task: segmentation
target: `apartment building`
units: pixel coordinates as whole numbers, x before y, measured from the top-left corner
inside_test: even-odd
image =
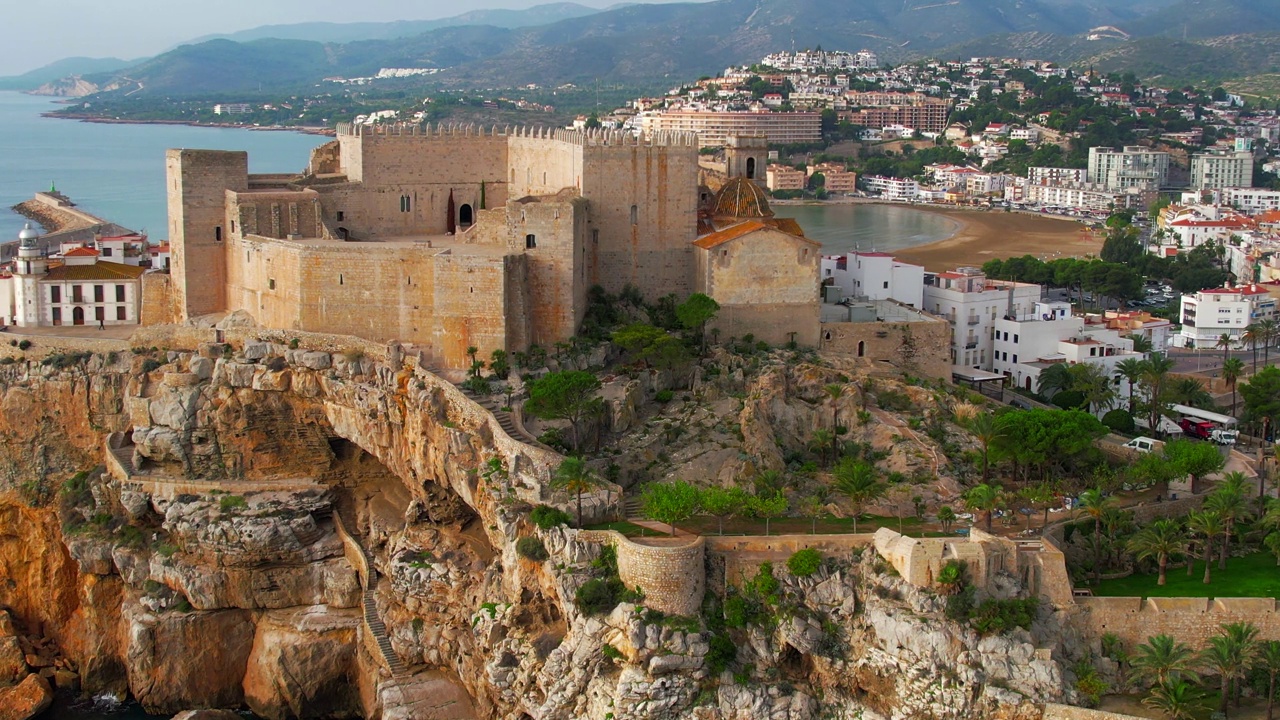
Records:
[[[806,186],[807,177],[805,172],[786,165],[771,164],[766,167],[766,186],[771,191],[784,191],[803,190]]]
[[[994,329],[998,320],[1005,317],[1024,317],[1034,311],[1035,305],[1041,298],[1041,286],[1033,284],[988,279],[979,268],[963,267],[956,270],[934,274],[926,274],[922,309],[945,319],[951,324],[952,332],[950,357],[954,365],[992,370]]]
[[[1127,146],[1121,150],[1103,147],[1090,148],[1086,181],[1103,186],[1106,190],[1119,191],[1131,189],[1146,190],[1156,190],[1167,185],[1170,160],[1168,152],[1153,151],[1141,146]]]
[[[1251,285],[1204,290],[1181,298],[1182,327],[1179,338],[1185,347],[1206,348],[1216,348],[1221,335],[1227,335],[1236,349],[1244,349],[1242,334],[1249,325],[1276,317],[1276,298],[1272,296],[1266,286],[1255,284]]]
[[[1250,187],[1225,187],[1220,192],[1220,200],[1222,204],[1230,206],[1248,215],[1256,215],[1266,212],[1280,210],[1280,190],[1274,190]]]
[[[1210,241],[1227,243],[1232,236],[1245,232],[1253,225],[1249,218],[1230,209],[1214,205],[1195,205],[1186,207],[1172,206],[1165,209],[1156,223],[1163,232],[1163,236],[1153,248],[1160,254],[1173,255],[1182,250],[1188,250]]]
[[[941,133],[946,129],[950,108],[949,101],[925,96],[925,102],[921,104],[867,107],[840,113],[840,118],[853,124],[871,128],[879,128],[894,125],[901,125],[925,133]]]
[[[1090,364],[1098,366],[1114,377],[1119,395],[1128,395],[1127,381],[1115,373],[1115,365],[1126,358],[1141,359],[1145,354],[1133,352],[1133,341],[1122,335],[1121,331],[1098,324],[1090,324],[1085,318],[1071,315],[1071,306],[1065,302],[1036,302],[1028,314],[1020,316],[1005,316],[995,321],[993,332],[993,356],[992,371],[1010,377],[1010,383],[1027,390],[1038,391],[1040,373],[1054,364]]]
[[[919,183],[914,180],[881,176],[863,176],[863,184],[867,191],[881,195],[883,199],[894,201],[909,201],[917,199],[921,193]]]
[[[1252,187],[1253,152],[1221,152],[1196,154],[1192,156],[1190,165],[1191,175],[1191,189],[1198,190],[1228,188],[1243,188]]]
[[[824,186],[829,193],[852,193],[857,191],[857,173],[848,171],[847,166],[838,163],[828,162],[810,166],[807,171],[810,176],[816,173],[822,173],[824,177]]]
[[[1031,204],[1039,204],[1044,206],[1073,208],[1094,212],[1109,212],[1113,209],[1121,209],[1133,206],[1141,206],[1142,195],[1110,191],[1099,185],[1090,183],[1076,184],[1042,184],[1028,183],[1022,190],[1022,201]]]
[[[1088,170],[1084,168],[1032,167],[1028,167],[1028,179],[1035,184],[1082,184],[1088,182]]]
[[[697,132],[700,147],[723,147],[731,136],[766,136],[770,145],[780,145],[817,142],[821,140],[821,120],[818,112],[724,112],[681,109],[664,111],[640,116],[640,127],[647,134]]]
[[[902,262],[891,254],[878,252],[852,252],[844,255],[824,256],[821,262],[821,276],[823,284],[839,288],[840,299],[853,298],[862,301],[893,300],[917,308],[922,308],[925,272],[922,266]]]

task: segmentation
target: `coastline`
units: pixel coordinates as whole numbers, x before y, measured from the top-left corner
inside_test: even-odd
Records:
[[[299,134],[332,137],[336,135],[336,131],[332,128],[304,126],[249,126],[232,123],[205,123],[196,121],[174,120],[138,120],[107,118],[88,115],[76,115],[45,112],[40,115],[46,118],[68,120],[97,124],[148,125],[172,125],[204,128],[235,129],[269,132],[295,132]]]
[[[958,230],[946,239],[893,252],[898,259],[920,265],[931,271],[941,271],[963,266],[980,266],[989,260],[1030,255],[1046,261],[1058,258],[1096,256],[1101,250],[1104,238],[1086,225],[1068,218],[1040,214],[921,206],[916,205],[911,208],[942,216],[958,224]]]

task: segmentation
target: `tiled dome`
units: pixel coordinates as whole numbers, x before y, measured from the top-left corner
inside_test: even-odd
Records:
[[[752,181],[742,177],[736,177],[729,180],[721,189],[715,199],[712,215],[716,217],[755,218],[773,217],[765,192]]]

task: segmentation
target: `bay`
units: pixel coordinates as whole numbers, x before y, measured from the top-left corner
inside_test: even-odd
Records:
[[[154,242],[167,239],[167,202],[165,192],[165,151],[170,148],[247,150],[252,173],[300,172],[308,163],[310,151],[329,138],[290,132],[166,125],[102,124],[41,117],[42,113],[61,107],[50,99],[0,91],[0,217],[0,241],[14,240],[26,221],[9,208],[54,185],[87,212],[132,229],[147,232]]]
[[[804,230],[806,236],[822,244],[822,252],[827,255],[842,254],[856,250],[888,252],[947,239],[960,230],[960,224],[944,216],[906,206],[868,203],[777,205],[772,206],[776,216],[794,218]]]

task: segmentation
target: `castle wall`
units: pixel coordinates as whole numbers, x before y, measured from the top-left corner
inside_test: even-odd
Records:
[[[1259,629],[1259,640],[1280,640],[1280,611],[1274,598],[1154,598],[1122,597],[1078,597],[1075,604],[1084,610],[1078,619],[1087,635],[1098,641],[1105,633],[1115,633],[1130,649],[1157,634],[1168,634],[1198,650],[1206,646],[1209,638],[1219,633],[1222,623],[1249,622]]]
[[[638,543],[614,531],[578,531],[578,540],[612,545],[616,550],[619,578],[629,588],[640,588],[645,596],[644,605],[668,614],[690,616],[698,614],[705,589],[705,540],[701,536],[692,540],[673,538],[650,538]]]
[[[864,357],[874,362],[888,362],[898,367],[904,367],[903,343],[908,331],[916,348],[916,354],[913,360],[914,372],[922,376],[949,380],[951,376],[950,349],[950,327],[946,322],[929,321],[925,322],[821,322],[821,338],[818,344],[822,351]]]
[[[510,236],[528,259],[529,318],[532,331],[529,341],[547,348],[574,335],[585,311],[587,251],[585,237],[587,231],[586,202],[579,199],[571,202],[512,204],[507,211],[512,226]],[[527,247],[530,234],[536,247]]]
[[[588,273],[588,285],[599,284],[611,293],[618,293],[627,285],[636,286],[650,300],[673,293],[682,300],[693,291],[693,260],[690,242],[696,235],[696,211],[698,172],[696,143],[677,138],[636,145],[634,140],[619,140],[611,137],[607,146],[603,137],[589,138],[583,148],[582,196],[590,202],[593,261]]]
[[[465,367],[469,362],[466,352],[468,346],[478,347],[478,358],[488,358],[494,349],[507,349],[507,278],[509,257],[441,253],[433,257],[433,294],[423,297],[433,304],[423,306],[429,310],[434,307],[431,343],[439,359],[454,367]],[[511,271],[515,273],[520,261],[511,262]]]
[[[407,128],[397,133],[395,128],[359,128],[356,135],[347,129],[339,129],[339,154],[342,169],[353,185],[315,186],[325,197],[323,219],[334,227],[347,227],[352,237],[366,238],[444,234],[448,227],[448,197],[453,193],[455,222],[459,219],[464,204],[470,206],[473,216],[481,207],[482,182],[485,207],[499,207],[507,201],[508,136],[458,130],[442,132]]]
[[[225,239],[231,232],[226,223],[225,191],[244,192],[248,186],[248,160],[246,152],[234,152],[172,149],[166,152],[166,181],[168,194],[169,234],[172,246],[171,271],[174,278],[174,315],[179,320],[224,310],[226,306],[226,272],[224,259]]]
[[[818,290],[820,252],[816,245],[774,229],[762,229],[707,249],[697,248],[697,290],[715,299],[722,308],[710,326],[724,339],[752,334],[758,339],[774,345],[787,344],[793,338],[802,346],[815,346],[818,342],[820,312]]]
[[[174,322],[172,301],[173,285],[170,274],[161,272],[147,272],[142,275],[140,279],[141,298],[139,324],[146,325],[168,324]]]
[[[555,131],[551,140],[541,134],[537,136],[518,134],[508,139],[508,167],[509,197],[514,200],[529,196],[552,195],[565,188],[581,188],[583,172],[583,148],[581,144],[568,139],[571,135],[562,131]]]
[[[244,193],[226,192],[227,226],[232,234],[261,236],[282,239],[292,236],[304,238],[323,238],[319,194],[310,190],[299,191],[251,192]]]

